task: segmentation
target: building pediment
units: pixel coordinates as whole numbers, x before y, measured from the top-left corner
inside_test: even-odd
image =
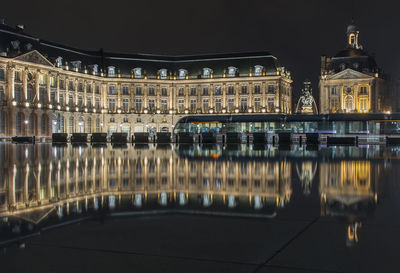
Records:
[[[21,61],[28,62],[41,65],[49,66],[53,67],[54,65],[41,54],[36,50],[32,50],[34,51],[31,51],[16,57],[13,59],[16,60]]]
[[[333,75],[328,76],[327,79],[328,80],[347,79],[360,79],[373,78],[372,76],[356,71],[352,69],[349,68]]]

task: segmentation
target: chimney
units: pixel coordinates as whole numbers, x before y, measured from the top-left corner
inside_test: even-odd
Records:
[[[1,25],[5,25],[5,19],[4,18],[0,18],[0,23]]]

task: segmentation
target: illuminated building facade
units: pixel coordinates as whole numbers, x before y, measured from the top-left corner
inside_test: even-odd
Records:
[[[359,28],[352,24],[347,27],[346,40],[346,48],[333,57],[321,56],[321,72],[319,85],[320,93],[320,113],[360,113],[383,112],[388,112],[392,110],[391,103],[386,100],[388,93],[383,73],[378,67],[374,58],[366,53],[359,41]]]
[[[48,136],[53,132],[62,132],[66,133],[81,132],[89,133],[96,132],[125,132],[170,131],[179,118],[192,114],[214,114],[225,113],[238,114],[261,113],[292,113],[292,82],[290,73],[279,65],[277,58],[266,52],[185,56],[169,56],[138,54],[112,54],[101,51],[87,51],[75,49],[42,40],[24,33],[23,27],[12,28],[3,24],[0,28],[0,136],[25,135]]]

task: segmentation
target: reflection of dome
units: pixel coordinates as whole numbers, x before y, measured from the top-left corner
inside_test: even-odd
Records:
[[[358,26],[351,24],[349,25],[348,25],[347,29],[347,33],[350,33],[359,31],[359,30]]]

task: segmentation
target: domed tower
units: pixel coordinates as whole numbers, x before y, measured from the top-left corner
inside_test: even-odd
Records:
[[[325,56],[321,56],[321,72],[319,86],[320,95],[319,98],[320,113],[376,113],[390,111],[392,107],[392,103],[388,97],[385,79],[381,69],[377,65],[374,56],[368,54],[359,43],[359,28],[353,22],[346,28],[346,43],[345,48],[341,50],[335,55],[331,57]]]
[[[352,24],[348,25],[346,35],[346,46],[347,48],[362,49],[362,47],[359,43],[359,30],[358,26],[355,25],[353,21]]]

